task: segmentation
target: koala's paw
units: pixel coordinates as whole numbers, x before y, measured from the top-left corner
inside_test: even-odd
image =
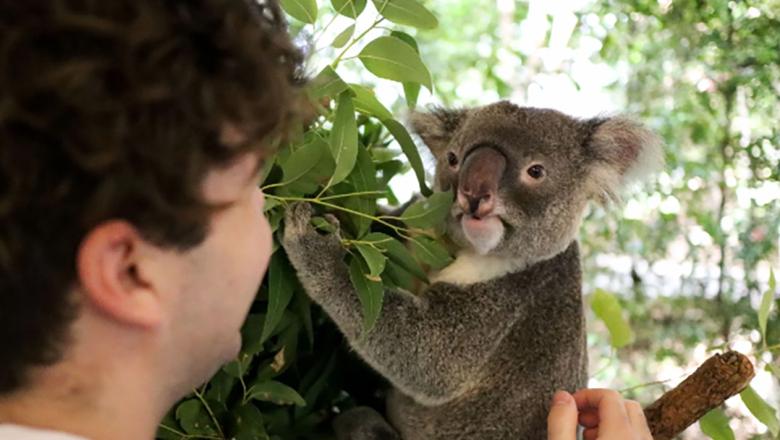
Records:
[[[310,204],[305,202],[297,202],[290,205],[285,211],[285,222],[284,237],[285,241],[291,241],[306,235],[313,233],[310,223],[312,215],[312,208]]]
[[[289,205],[285,213],[285,226],[283,240],[283,244],[288,253],[296,254],[319,258],[329,256],[338,257],[343,255],[344,250],[341,244],[341,239],[338,228],[339,224],[337,219],[332,214],[325,214],[325,218],[336,228],[336,232],[325,235],[319,234],[311,224],[312,208],[309,203],[300,202]]]

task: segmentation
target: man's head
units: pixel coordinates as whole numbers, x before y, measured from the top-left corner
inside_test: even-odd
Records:
[[[238,331],[262,277],[270,251],[270,231],[261,211],[262,195],[257,186],[257,167],[293,117],[300,56],[291,44],[277,6],[246,0],[0,0],[0,360],[0,395],[22,389],[36,369],[59,361],[70,347],[100,331],[129,347],[141,342],[170,352],[159,368],[191,367],[177,373],[183,387],[206,378],[217,366],[237,353],[240,338]]]

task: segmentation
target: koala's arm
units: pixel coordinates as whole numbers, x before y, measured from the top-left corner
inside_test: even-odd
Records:
[[[401,291],[386,290],[382,312],[373,330],[365,335],[362,328],[362,307],[350,281],[348,269],[342,260],[344,251],[335,235],[319,235],[309,224],[311,209],[307,204],[297,204],[288,208],[283,245],[304,287],[313,300],[323,307],[363,358],[398,388],[422,403],[435,404],[450,400],[468,389],[484,365],[522,313],[523,295],[514,292],[510,294],[502,289],[484,289],[479,292],[466,292],[451,284],[435,283],[420,298]]]

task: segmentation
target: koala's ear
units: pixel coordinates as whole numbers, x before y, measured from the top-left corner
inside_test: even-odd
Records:
[[[589,186],[591,186],[591,194],[604,203],[610,200],[619,201],[618,191],[628,183],[645,177],[651,173],[661,169],[664,163],[662,143],[659,137],[641,124],[627,117],[617,116],[618,117],[591,119],[585,123],[591,135],[585,145],[586,153],[590,158]]]
[[[438,107],[429,112],[412,112],[409,117],[409,122],[415,132],[419,135],[435,157],[439,157],[444,151],[458,128],[461,127],[467,116],[468,110],[464,109],[446,109]]]

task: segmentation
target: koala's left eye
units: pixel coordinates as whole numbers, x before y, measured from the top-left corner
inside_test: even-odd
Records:
[[[535,179],[540,179],[546,176],[546,172],[545,168],[541,165],[539,164],[535,164],[537,165],[533,165],[527,169],[527,174],[531,177]]]

